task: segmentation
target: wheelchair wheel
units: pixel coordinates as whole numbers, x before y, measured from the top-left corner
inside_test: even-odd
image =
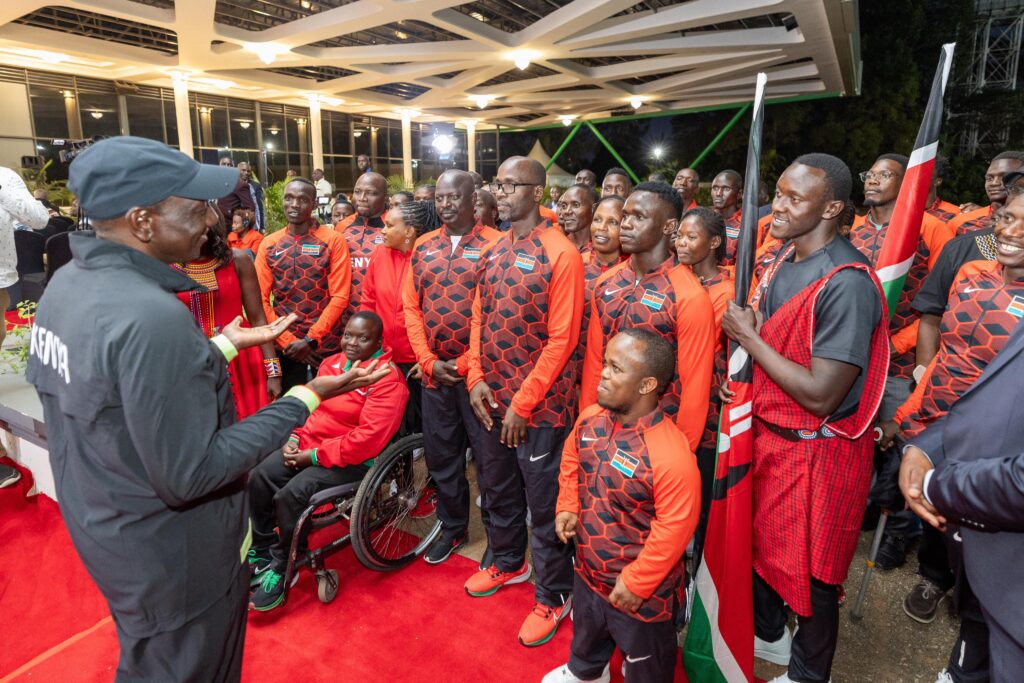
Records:
[[[428,548],[440,532],[441,526],[434,513],[424,518],[413,518],[410,513],[414,510],[427,484],[428,476],[425,459],[415,457],[414,452],[423,447],[422,435],[414,434],[405,437],[392,444],[379,456],[361,483],[353,503],[351,524],[353,551],[364,566],[379,571],[390,571],[406,565]]]
[[[332,602],[336,596],[339,588],[338,571],[331,569],[322,572],[318,572],[316,576],[317,584],[317,592],[319,600],[325,604]]]

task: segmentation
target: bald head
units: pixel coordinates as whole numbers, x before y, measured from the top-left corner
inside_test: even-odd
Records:
[[[515,156],[507,159],[500,167],[514,173],[519,180],[516,182],[521,182],[535,184],[543,186],[546,182],[546,171],[543,165],[539,162],[530,158],[521,156]]]
[[[434,202],[437,214],[449,229],[457,234],[472,228],[475,222],[475,184],[473,176],[465,171],[453,169],[442,173],[437,182],[435,191]]]
[[[387,181],[381,174],[374,172],[368,172],[361,175],[356,182],[353,192],[353,202],[357,213],[365,218],[379,216],[384,212],[387,196]]]
[[[522,156],[514,156],[503,162],[498,170],[496,181],[492,186],[496,201],[500,219],[512,222],[514,231],[518,226],[523,230],[530,230],[540,222],[539,206],[544,194],[546,175],[544,168],[539,162]]]

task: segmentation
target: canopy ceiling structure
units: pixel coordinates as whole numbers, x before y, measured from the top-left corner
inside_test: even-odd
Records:
[[[423,121],[474,121],[480,129],[493,125],[526,127],[638,114],[655,114],[719,106],[750,100],[756,71],[769,72],[768,98],[858,94],[860,65],[857,0],[498,0],[24,0],[0,2],[0,63],[168,87],[175,76],[187,75],[190,90],[262,100],[302,104],[316,97],[324,108],[351,113],[398,117],[404,112]]]

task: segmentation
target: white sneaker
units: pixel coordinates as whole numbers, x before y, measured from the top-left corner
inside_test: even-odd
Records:
[[[935,682],[936,683],[954,683],[954,679],[952,677],[945,668],[941,671],[940,671]]]
[[[767,642],[755,636],[754,649],[754,657],[776,664],[785,666],[789,664],[792,646],[792,636],[786,627],[783,636],[778,640],[774,642]],[[781,679],[778,683],[785,683],[785,679]]]
[[[784,674],[775,678],[767,683],[795,683],[788,676],[788,674]],[[830,678],[828,683],[832,683]]]
[[[540,683],[610,683],[610,671],[607,665],[601,675],[596,679],[579,679],[569,670],[567,665],[563,665],[545,675]]]

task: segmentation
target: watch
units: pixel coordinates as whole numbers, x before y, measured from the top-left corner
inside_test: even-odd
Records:
[[[318,341],[306,335],[303,339],[312,349],[316,350],[318,346]]]

